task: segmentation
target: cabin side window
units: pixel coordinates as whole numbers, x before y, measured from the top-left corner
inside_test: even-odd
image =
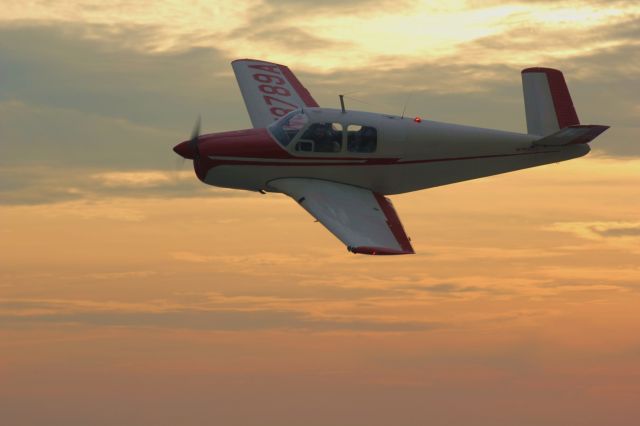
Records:
[[[376,151],[377,145],[377,129],[373,127],[351,124],[347,126],[347,148],[349,152],[364,153],[371,153]]]
[[[343,134],[343,126],[339,123],[315,123],[310,125],[300,138],[295,147],[295,151],[318,152],[339,152],[342,150]]]

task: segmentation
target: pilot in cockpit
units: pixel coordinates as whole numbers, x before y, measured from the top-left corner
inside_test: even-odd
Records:
[[[337,141],[338,137],[334,133],[330,123],[324,124],[319,123],[314,125],[313,133],[312,138],[314,142],[316,152],[339,152],[341,147],[339,142]]]

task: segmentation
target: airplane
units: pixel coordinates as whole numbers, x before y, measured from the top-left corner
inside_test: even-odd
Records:
[[[588,144],[610,126],[580,124],[562,72],[551,68],[528,68],[521,71],[524,97],[527,134],[459,125],[393,115],[347,110],[341,97],[341,109],[321,108],[287,66],[255,59],[239,59],[231,63],[253,127],[248,129],[200,135],[200,119],[196,123],[190,139],[175,146],[174,151],[184,158],[193,160],[195,175],[207,185],[260,192],[284,193],[292,198],[348,247],[349,252],[372,255],[392,255],[413,254],[414,250],[388,195],[404,193],[572,159],[586,155],[591,150]]]

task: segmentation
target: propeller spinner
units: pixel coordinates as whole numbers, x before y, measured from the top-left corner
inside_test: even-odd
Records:
[[[195,124],[191,134],[190,140],[181,143],[177,145],[173,148],[176,153],[186,159],[191,159],[196,161],[200,158],[199,146],[199,142],[201,119],[202,118],[198,117]]]

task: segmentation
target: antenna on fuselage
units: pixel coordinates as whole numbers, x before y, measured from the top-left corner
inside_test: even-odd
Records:
[[[402,112],[401,117],[403,120],[407,105],[412,93],[410,92],[407,96],[405,100],[405,101]]]
[[[341,107],[342,114],[346,112],[344,102],[344,96],[345,95],[341,94],[339,96]]]

